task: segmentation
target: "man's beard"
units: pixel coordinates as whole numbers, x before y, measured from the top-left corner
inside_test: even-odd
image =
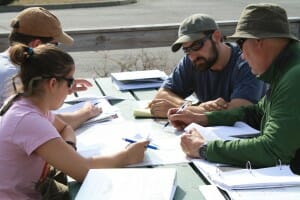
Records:
[[[211,40],[212,44],[212,46],[211,53],[212,57],[207,59],[203,57],[197,57],[195,61],[193,61],[193,63],[194,67],[198,70],[203,71],[210,69],[216,62],[219,56],[219,52],[217,50],[215,42]],[[204,61],[200,64],[198,64],[198,61]]]

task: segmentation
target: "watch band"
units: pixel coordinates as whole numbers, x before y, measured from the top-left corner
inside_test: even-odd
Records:
[[[202,144],[204,145],[200,146],[199,150],[197,151],[199,151],[199,155],[201,159],[207,160],[207,144]]]
[[[74,142],[70,141],[65,141],[66,143],[73,147],[76,152],[77,149],[76,144]]]

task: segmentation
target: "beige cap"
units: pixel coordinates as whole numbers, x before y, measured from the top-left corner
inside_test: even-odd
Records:
[[[69,45],[73,44],[73,38],[67,34],[62,30],[60,22],[57,17],[47,10],[41,7],[32,7],[25,9],[18,14],[11,22],[11,27],[17,32],[23,34],[32,36],[45,37],[52,37],[55,41]]]

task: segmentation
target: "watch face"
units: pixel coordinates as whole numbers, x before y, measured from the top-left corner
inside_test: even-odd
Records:
[[[206,161],[207,157],[207,145],[206,144],[202,145],[199,149],[199,155],[201,159],[205,159]]]

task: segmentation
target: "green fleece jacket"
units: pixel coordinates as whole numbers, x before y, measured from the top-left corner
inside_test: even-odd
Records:
[[[209,126],[222,125],[232,125],[237,121],[243,121],[261,130],[261,135],[257,137],[249,139],[243,139],[232,141],[213,141],[208,144],[207,155],[207,159],[212,162],[225,163],[245,167],[246,162],[250,161],[252,167],[262,167],[273,166],[280,163],[285,164],[289,164],[297,149],[300,148],[300,42],[293,41],[286,47],[274,61],[265,73],[258,78],[270,84],[270,88],[265,96],[255,105],[247,106],[225,111],[219,111],[206,113],[208,118]]]

